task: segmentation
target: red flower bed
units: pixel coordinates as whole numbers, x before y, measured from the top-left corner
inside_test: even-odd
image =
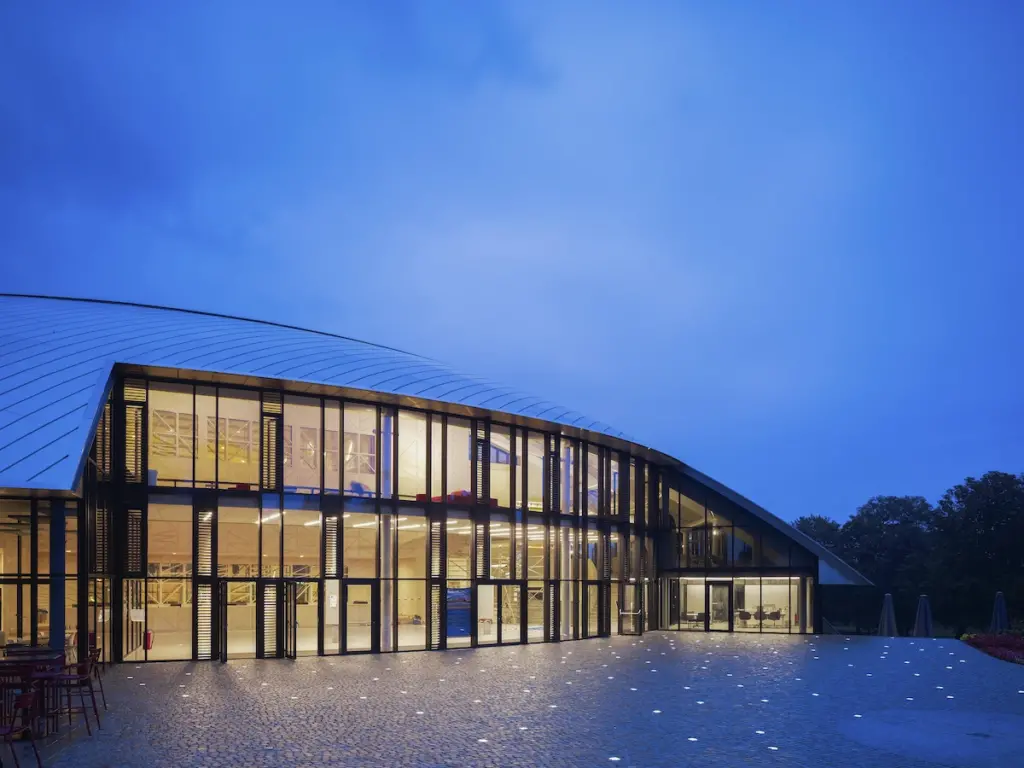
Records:
[[[963,638],[968,644],[996,658],[1024,665],[1024,635],[1006,633],[1004,634],[984,634],[970,635]]]

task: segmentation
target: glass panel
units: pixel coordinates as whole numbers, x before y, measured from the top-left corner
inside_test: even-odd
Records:
[[[541,580],[545,578],[545,571],[546,533],[544,524],[528,524],[527,529],[527,560],[526,579]]]
[[[471,590],[472,586],[470,581],[455,580],[447,582],[446,599],[446,613],[447,621],[446,626],[447,648],[453,648],[469,647],[471,643]]]
[[[392,498],[394,494],[394,444],[395,408],[381,407],[381,431],[380,450],[381,460],[380,464],[381,480],[381,498]]]
[[[609,610],[610,624],[610,634],[620,634],[619,591],[619,583],[613,581],[610,586],[609,592],[610,598],[610,606]]]
[[[671,525],[676,528],[681,527],[681,494],[677,489],[669,488],[669,504],[668,509]]]
[[[543,512],[543,491],[546,475],[544,457],[544,435],[531,432],[528,437],[527,444],[527,503],[529,511]]]
[[[191,385],[150,383],[148,399],[149,426],[148,443],[149,459],[148,463],[149,485],[180,486],[191,486],[193,475],[193,389]]]
[[[584,578],[588,580],[595,580],[599,578],[600,570],[599,555],[601,539],[601,532],[591,529],[587,533],[586,558],[585,573]]]
[[[4,642],[20,642],[22,638],[21,629],[21,616],[18,609],[18,598],[19,586],[15,584],[2,584],[0,588],[0,632],[2,632]],[[22,610],[27,613],[27,609],[23,607]]]
[[[522,588],[518,585],[504,585],[500,587],[501,593],[501,640],[503,644],[516,643],[521,642],[521,630]]]
[[[461,579],[470,579],[470,559],[472,544],[472,526],[468,519],[457,518],[459,519],[449,519],[446,526],[447,572],[448,578]]]
[[[506,508],[510,507],[511,471],[511,449],[509,428],[502,425],[492,425],[491,429],[490,466],[490,495],[498,507]]]
[[[341,650],[339,625],[341,613],[340,602],[340,594],[341,582],[335,578],[324,581],[325,591],[324,624],[323,629],[325,654],[337,654]]]
[[[395,580],[391,578],[381,579],[379,588],[380,598],[380,616],[379,620],[380,630],[380,653],[388,653],[394,651],[395,639],[394,635],[395,629],[394,604],[395,596]],[[382,533],[388,527],[382,517]]]
[[[761,621],[757,609],[761,606],[760,579],[756,577],[734,579],[734,630],[738,632],[759,632]]]
[[[790,580],[786,578],[763,578],[761,596],[761,616],[754,616],[762,620],[762,632],[788,632],[787,625],[789,616]]]
[[[424,581],[408,581],[398,580],[398,650],[421,650],[426,649],[426,586]]]
[[[761,536],[761,549],[762,567],[789,567],[789,542],[774,534],[766,533]]]
[[[346,589],[346,651],[369,651],[372,647],[372,586],[368,584],[347,584]]]
[[[710,529],[708,556],[708,568],[722,568],[729,567],[730,563],[731,537],[732,526],[725,527],[715,527]]]
[[[256,581],[241,581],[227,583],[227,605],[226,609],[227,631],[227,658],[254,658],[256,650],[256,616],[257,612],[256,597]]]
[[[804,577],[805,587],[804,601],[803,606],[806,617],[804,627],[804,632],[811,633],[815,632],[814,617],[815,581],[813,577]]]
[[[733,565],[739,568],[748,568],[760,565],[756,533],[734,526],[732,539],[733,549]]]
[[[682,537],[683,555],[680,563],[681,567],[698,568],[705,568],[706,546],[706,530],[703,526],[696,528],[689,528],[682,531]]]
[[[570,514],[574,512],[575,496],[575,487],[573,483],[573,479],[576,456],[576,444],[569,439],[562,437],[561,442],[560,469],[560,480],[561,498],[560,511],[564,514]]]
[[[315,578],[320,575],[320,543],[321,521],[320,512],[315,508],[295,508],[305,500],[301,498],[286,498],[285,504],[287,508],[284,513],[284,552],[283,573],[284,577]],[[316,499],[308,499],[315,504]]]
[[[702,501],[697,501],[684,494],[680,494],[680,526],[687,527],[703,526],[705,523],[705,509]]]
[[[599,626],[598,622],[599,614],[599,593],[598,586],[594,584],[588,584],[587,589],[588,608],[587,623],[587,636],[591,637],[599,635]]]
[[[449,503],[472,504],[471,483],[471,457],[472,451],[470,421],[449,417],[447,429],[447,491]]]
[[[494,584],[477,585],[477,639],[478,645],[492,645],[498,642],[499,621],[497,596],[499,587]]]
[[[216,414],[217,406],[216,391],[214,387],[197,386],[195,402],[195,436],[196,440],[195,471],[195,479],[197,487],[214,487],[216,479]]]
[[[321,441],[321,414],[320,403],[318,399],[285,395],[283,408],[284,452],[284,483],[286,492],[311,493],[319,493],[321,484],[320,471]]]
[[[263,497],[263,506],[261,514],[261,576],[266,577],[279,577],[281,572],[282,518],[283,514],[277,496],[268,494]]]
[[[704,578],[680,578],[680,624],[683,629],[704,630],[707,613],[705,586]]]
[[[797,633],[801,632],[801,619],[803,612],[801,609],[801,599],[800,580],[797,576],[789,579],[789,607],[787,619],[788,630],[793,633]]]
[[[153,496],[148,508],[148,575],[152,577],[189,577],[192,573],[193,551],[193,513],[191,499],[187,497],[178,499]]]
[[[426,518],[422,516],[414,516],[407,510],[402,510],[402,515],[398,519],[397,529],[398,545],[398,578],[426,578],[427,574],[426,535],[427,531],[427,525]],[[399,618],[401,622],[401,604]],[[421,611],[420,617],[426,614]],[[401,592],[399,597],[401,601]]]
[[[399,414],[399,452],[398,461],[399,471],[398,486],[399,498],[412,500],[425,501],[427,481],[426,474],[427,446],[427,419],[426,414],[401,410]]]
[[[512,525],[506,521],[492,520],[490,524],[490,579],[506,579],[511,578],[511,545]]]
[[[255,489],[259,487],[260,415],[259,395],[255,392],[220,388],[218,395],[218,413],[215,421],[208,418],[205,427],[208,443],[212,441],[215,433],[218,458],[218,486],[224,488]]]
[[[372,513],[346,512],[343,516],[343,554],[344,578],[372,578],[377,576],[377,550],[378,522],[377,515]]]
[[[38,574],[48,574],[50,570],[49,565],[50,537],[49,533],[50,527],[50,513],[49,502],[40,501],[37,506],[38,519],[37,526],[37,539],[36,543],[37,555],[37,568]],[[44,605],[40,597],[39,606]]]
[[[66,506],[66,513],[65,524],[66,528],[65,545],[65,573],[69,575],[76,574],[78,570],[78,505],[74,502],[68,502]]]
[[[259,574],[259,512],[255,500],[222,500],[218,506],[217,517],[218,534],[217,545],[217,575],[223,577],[244,577],[253,578]]]
[[[324,493],[338,493],[340,489],[341,464],[340,460],[341,434],[341,408],[339,403],[335,401],[326,401],[324,405],[324,428],[323,451],[324,473]]]
[[[296,583],[296,655],[303,656],[318,655],[317,638],[319,622],[319,583],[314,581],[305,581]]]
[[[441,501],[443,493],[442,481],[444,468],[443,455],[443,430],[442,417],[436,414],[431,416],[431,488],[430,493],[433,501]]]
[[[192,581],[186,578],[170,579],[161,578],[147,580],[147,628],[152,634],[152,646],[147,652],[147,660],[190,660],[192,655]]]
[[[559,606],[560,616],[559,637],[563,640],[569,640],[573,638],[573,620],[576,614],[574,582],[570,581],[563,581],[559,583]]]
[[[708,582],[708,586],[710,605],[709,630],[728,630],[730,626],[730,582]]]
[[[597,446],[589,446],[587,454],[586,491],[586,512],[587,516],[595,516],[598,514],[599,504],[598,492],[599,486],[599,473],[600,469],[599,460],[599,452]]]
[[[345,403],[344,408],[344,444],[343,469],[346,495],[369,497],[376,496],[377,478],[377,407]]]
[[[30,562],[28,550],[31,541],[30,502],[23,501],[0,500],[0,573],[15,575],[19,573],[30,575]],[[3,613],[6,618],[8,611],[8,602],[5,598]],[[26,556],[21,558],[23,551]]]

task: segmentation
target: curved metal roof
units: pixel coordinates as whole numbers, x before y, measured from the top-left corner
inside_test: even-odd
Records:
[[[88,450],[96,417],[115,364],[191,370],[359,389],[475,407],[543,420],[624,439],[622,432],[571,410],[452,369],[436,361],[402,351],[341,336],[272,323],[201,312],[106,301],[0,294],[0,488],[74,490],[83,453]]]

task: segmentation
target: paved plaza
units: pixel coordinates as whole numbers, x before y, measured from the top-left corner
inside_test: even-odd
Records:
[[[1024,754],[1024,668],[990,658],[957,641],[655,632],[644,636],[460,651],[266,661],[130,664],[108,668],[105,681],[110,706],[101,733],[49,748],[47,765],[56,768],[199,766],[606,766],[824,766],[837,767],[1018,766]]]

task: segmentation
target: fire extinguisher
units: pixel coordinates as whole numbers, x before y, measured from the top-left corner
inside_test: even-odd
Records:
[[[146,651],[153,649],[154,635],[152,630],[146,630],[144,638],[144,646]]]

